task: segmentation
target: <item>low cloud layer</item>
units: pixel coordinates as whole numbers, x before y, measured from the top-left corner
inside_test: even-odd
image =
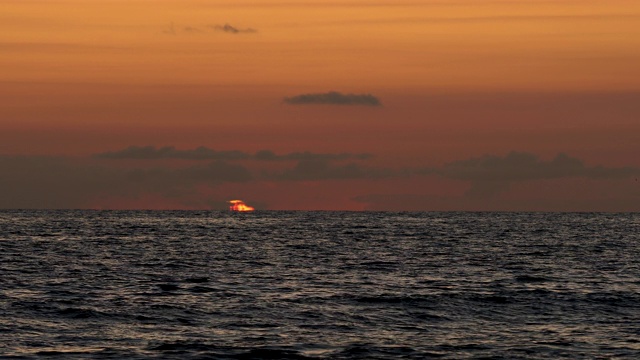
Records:
[[[440,167],[418,169],[414,174],[431,176],[463,182],[459,186],[467,182],[471,184],[467,191],[458,195],[425,194],[414,188],[415,194],[407,193],[410,189],[388,189],[389,193],[377,193],[354,196],[352,200],[364,204],[370,210],[422,211],[426,210],[453,211],[465,210],[486,211],[640,211],[640,168],[624,167],[586,166],[582,160],[561,153],[550,160],[543,160],[534,154],[523,152],[512,152],[504,156],[489,155],[452,162]],[[592,193],[572,189],[570,179],[582,179],[590,180],[596,190]],[[523,189],[536,189],[540,191],[533,194],[514,192],[507,196],[500,195],[516,185]],[[611,187],[610,184],[616,184],[622,188]],[[596,185],[601,181],[607,181],[602,185]]]
[[[511,184],[517,182],[577,177],[593,179],[612,179],[628,177],[640,174],[640,169],[627,167],[621,168],[609,168],[601,166],[588,167],[579,159],[561,153],[549,161],[540,160],[536,155],[523,152],[512,152],[503,157],[491,155],[453,162],[438,169],[426,169],[425,173],[437,174],[451,179],[471,181],[471,187],[466,195],[474,197],[485,197],[492,196],[508,189]]]
[[[248,169],[242,166],[221,161],[215,161],[207,164],[182,168],[172,168],[160,167],[148,169],[144,168],[114,168],[66,158],[52,157],[6,157],[0,157],[0,171],[3,175],[0,179],[0,208],[83,208],[90,207],[96,199],[116,197],[134,199],[145,194],[155,194],[163,198],[186,199],[197,196],[196,186],[200,185],[215,186],[225,183],[242,183],[252,180],[253,176]]]
[[[373,158],[373,154],[363,153],[358,154],[346,153],[323,153],[301,152],[296,152],[280,155],[275,154],[274,152],[267,150],[262,150],[254,154],[252,158],[256,160],[269,161],[329,161],[356,160],[365,160]]]
[[[208,206],[211,196],[203,196],[203,192],[223,186],[237,187],[253,181],[279,182],[286,181],[318,181],[336,179],[369,179],[393,175],[383,170],[364,167],[353,162],[342,165],[341,161],[370,158],[368,154],[322,154],[307,152],[298,152],[280,155],[265,150],[252,155],[237,151],[226,151],[218,152],[205,148],[183,151],[173,148],[131,147],[120,151],[100,154],[91,159],[74,159],[62,157],[30,156],[0,156],[0,208],[45,208],[52,209],[101,207],[103,203],[110,207],[120,204],[143,204],[140,199],[150,197],[181,206],[200,208]],[[203,163],[176,167],[175,163],[152,162],[152,168],[147,164],[131,163],[125,166],[104,159],[129,159],[133,160],[156,159],[182,159],[203,160]],[[232,160],[250,159],[267,162],[285,161],[294,163],[278,165],[268,172],[256,164],[241,165]]]
[[[173,148],[131,147],[120,151],[100,154],[91,159],[29,156],[0,156],[0,208],[84,208],[98,206],[116,207],[120,204],[147,204],[142,199],[150,197],[190,208],[206,208],[211,200],[221,198],[231,190],[235,193],[261,186],[281,185],[288,189],[288,182],[309,182],[353,180],[364,181],[376,180],[375,187],[382,191],[376,194],[358,193],[359,189],[354,190],[353,199],[373,210],[458,210],[523,209],[517,198],[499,195],[516,184],[521,189],[519,195],[526,197],[522,189],[539,189],[539,194],[530,196],[524,209],[636,211],[640,208],[640,169],[632,167],[587,166],[579,159],[561,153],[551,160],[544,160],[531,153],[512,152],[504,156],[488,155],[449,163],[439,167],[403,169],[384,168],[354,160],[367,160],[371,155],[335,154],[300,152],[279,155],[267,150],[251,154],[238,151],[214,151],[204,147],[192,150],[177,150]],[[545,186],[549,184],[572,186],[573,182],[564,180],[576,178],[588,179],[587,186],[611,183],[625,186],[625,190],[606,187],[593,195],[582,190],[571,194],[565,200],[556,198],[564,193],[554,188],[555,195],[549,194]],[[177,168],[176,162],[121,163],[104,159],[181,159],[204,160],[195,164],[186,162]],[[236,160],[247,160],[259,161],[288,161],[273,166],[252,162],[240,163]],[[264,201],[293,195],[286,193],[264,194]],[[452,185],[458,189],[445,195],[439,187]],[[228,189],[216,194],[217,189]]]
[[[365,167],[358,164],[352,163],[344,165],[333,165],[325,160],[304,160],[299,162],[291,169],[285,171],[277,175],[276,179],[280,180],[303,181],[308,180],[312,181],[323,180],[332,180],[339,179],[343,180],[350,179],[376,179],[395,176],[397,173],[390,169],[374,168]]]
[[[507,181],[507,182],[557,178],[578,176],[592,178],[622,177],[629,176],[638,170],[630,168],[607,168],[600,166],[588,167],[579,159],[560,153],[551,160],[547,161],[541,160],[534,154],[523,152],[511,152],[503,157],[491,155],[448,163],[442,168],[441,173],[450,178],[475,181]]]
[[[94,156],[95,158],[121,160],[127,159],[148,160],[171,159],[196,160],[222,160],[226,161],[243,160],[272,161],[306,161],[311,160],[330,161],[353,160],[366,160],[374,157],[370,154],[364,153],[359,154],[343,153],[326,153],[296,152],[285,154],[277,154],[269,150],[262,150],[252,154],[238,150],[222,151],[218,151],[205,147],[199,147],[194,149],[180,150],[172,146],[169,146],[157,148],[153,146],[131,146],[121,150],[96,154]]]
[[[382,104],[378,98],[370,94],[345,94],[334,91],[324,93],[315,93],[303,94],[284,98],[285,103],[293,105],[312,105],[316,104],[327,105],[345,105],[368,106],[381,106]]]
[[[217,151],[204,147],[199,147],[195,149],[185,150],[179,150],[172,146],[157,148],[153,146],[131,146],[121,150],[96,154],[93,157],[107,159],[133,159],[146,160],[169,159],[200,160],[244,160],[253,157],[249,154],[241,151],[234,150],[230,151]]]

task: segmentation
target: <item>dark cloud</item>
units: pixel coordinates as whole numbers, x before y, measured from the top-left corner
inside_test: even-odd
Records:
[[[571,157],[563,153],[558,154],[555,158],[549,161],[540,160],[536,155],[523,152],[511,152],[503,157],[489,155],[450,163],[444,166],[441,171],[445,176],[456,179],[469,180],[482,180],[493,181],[497,180],[508,181],[520,181],[569,177],[606,178],[614,178],[627,177],[637,173],[638,169],[628,167],[622,168],[608,168],[600,166],[588,167],[579,159]]]
[[[112,162],[93,159],[76,159],[53,157],[15,156],[0,156],[0,208],[88,208],[104,199],[135,199],[149,194],[170,200],[174,203],[203,208],[209,201],[220,202],[202,195],[202,189],[214,189],[224,183],[238,190],[238,184],[254,181],[278,182],[283,181],[368,180],[399,178],[424,174],[458,181],[458,186],[471,185],[467,194],[454,196],[408,195],[395,179],[388,194],[362,194],[354,200],[364,203],[373,210],[570,210],[637,211],[640,201],[636,178],[640,176],[640,169],[628,167],[587,166],[579,159],[561,153],[551,160],[543,160],[530,153],[513,152],[503,156],[489,155],[450,163],[441,167],[403,170],[364,166],[356,162],[348,162],[359,157],[366,159],[371,155],[295,153],[278,155],[266,150],[252,155],[241,152],[216,152],[206,148],[182,151],[173,148],[131,147],[121,151],[102,154],[98,157],[118,159],[163,159],[170,158],[205,159],[210,161],[192,166],[177,167],[173,164],[158,163],[152,168],[124,168],[121,163],[111,167]],[[569,194],[566,200],[556,198],[562,191],[548,197],[526,196],[521,200],[508,196],[497,196],[516,183],[525,188],[535,185],[524,183],[528,181],[563,179],[568,178],[602,179],[629,187],[630,191],[605,188],[597,194]],[[275,166],[281,170],[264,170],[256,163],[254,170],[232,162],[229,159],[253,159],[263,161],[296,161],[285,166]],[[570,186],[561,181],[555,183]]]
[[[199,192],[202,185],[214,188],[223,183],[242,183],[254,180],[283,180],[359,178],[375,175],[373,170],[367,170],[353,164],[345,166],[330,166],[329,162],[349,159],[368,158],[368,154],[318,154],[307,152],[277,155],[267,150],[252,155],[239,151],[215,151],[202,147],[191,150],[177,150],[172,147],[130,147],[123,150],[95,155],[96,160],[55,157],[13,156],[0,156],[0,208],[89,208],[101,199],[119,198],[124,199],[135,199],[146,194],[152,194],[194,207],[204,207],[210,199],[203,198]],[[203,164],[175,168],[160,164],[151,168],[145,167],[124,168],[120,166],[110,166],[111,162],[95,161],[102,159],[177,159],[209,160]],[[298,161],[297,166],[276,175],[259,174],[259,178],[244,166],[229,161],[251,159],[262,161]],[[317,163],[325,164],[318,168]]]
[[[464,194],[456,196],[446,196],[422,194],[403,194],[393,193],[394,189],[388,194],[371,194],[356,196],[352,200],[365,204],[368,210],[415,211],[580,211],[640,211],[639,193],[622,195],[613,190],[608,192],[606,197],[595,194],[569,194],[567,198],[559,199],[555,190],[555,195],[527,197],[521,194],[519,198],[512,199],[498,196],[515,184],[533,181],[581,178],[593,180],[604,180],[619,181],[625,179],[633,180],[640,175],[640,169],[631,167],[616,168],[600,166],[586,166],[582,160],[561,153],[552,159],[546,161],[533,154],[521,152],[512,152],[503,157],[490,155],[452,162],[437,168],[420,169],[414,174],[442,176],[449,179],[470,182],[471,186]]]
[[[291,169],[287,170],[275,177],[280,180],[318,180],[341,179],[376,179],[390,177],[397,174],[393,171],[388,169],[370,168],[364,167],[354,163],[339,166],[330,164],[328,160],[304,160],[299,162]]]
[[[225,24],[223,25],[219,25],[211,26],[214,30],[219,31],[220,31],[232,34],[251,33],[255,33],[258,31],[255,29],[249,28],[245,28],[243,29],[235,27],[229,24]]]
[[[141,159],[145,160],[164,159],[207,160],[223,160],[227,161],[240,160],[279,161],[293,161],[316,160],[336,161],[347,160],[367,160],[374,156],[365,153],[361,154],[341,153],[334,154],[328,153],[296,152],[279,155],[269,150],[262,150],[252,154],[236,150],[228,151],[217,151],[204,147],[200,147],[190,150],[179,150],[174,147],[169,146],[158,148],[151,146],[131,146],[122,150],[95,154],[94,157],[105,159]]]
[[[114,197],[135,198],[142,194],[157,194],[166,198],[186,198],[197,195],[196,186],[201,184],[214,185],[225,183],[239,183],[252,180],[253,176],[247,169],[239,165],[218,161],[204,165],[174,169],[170,168],[132,169],[112,168],[64,158],[42,157],[5,157],[0,157],[0,197],[0,208],[85,208],[90,206],[95,199]]]
[[[251,158],[253,155],[240,151],[216,151],[202,146],[192,150],[179,150],[172,146],[157,148],[153,146],[131,146],[125,149],[117,151],[95,154],[93,157],[107,159],[145,159],[149,160],[156,159],[174,159],[197,160],[242,160]]]
[[[239,182],[245,182],[251,180],[253,177],[245,167],[235,164],[231,164],[221,161],[216,161],[203,166],[190,167],[188,168],[175,171],[177,176],[180,177],[186,176],[187,179],[191,179],[191,181],[200,183]]]
[[[253,178],[249,171],[243,166],[232,164],[222,161],[215,161],[206,165],[201,165],[190,167],[174,169],[163,168],[143,169],[132,170],[126,173],[126,179],[134,183],[141,183],[146,189],[155,189],[160,192],[173,186],[180,187],[190,187],[196,184],[216,184],[226,182],[246,182]]]
[[[344,94],[335,91],[331,91],[326,93],[316,93],[304,94],[291,97],[285,97],[284,102],[289,104],[296,105],[318,104],[331,105],[349,105],[372,106],[381,106],[382,104],[378,98],[370,94]]]
[[[639,174],[640,169],[627,167],[621,168],[609,168],[600,166],[588,167],[580,160],[561,153],[549,161],[540,160],[536,155],[522,152],[512,152],[503,157],[491,155],[453,162],[446,165],[439,169],[426,169],[421,173],[436,174],[452,179],[470,181],[472,185],[467,195],[473,197],[485,197],[494,195],[508,189],[510,185],[515,182],[576,177],[595,179],[612,179],[628,177]]]
[[[504,156],[490,155],[452,162],[438,168],[419,169],[415,174],[441,176],[449,179],[470,182],[471,185],[467,192],[459,196],[440,196],[420,194],[400,194],[396,193],[380,194],[367,194],[354,197],[353,200],[365,204],[369,210],[418,211],[451,211],[456,210],[489,211],[640,211],[640,192],[619,194],[612,188],[601,194],[582,194],[578,196],[569,193],[566,198],[559,199],[556,194],[545,197],[529,197],[521,194],[519,198],[511,199],[499,196],[515,184],[533,181],[555,180],[573,178],[616,181],[620,184],[630,180],[636,183],[634,178],[640,176],[640,169],[631,167],[621,167],[587,166],[579,159],[561,153],[552,159],[546,161],[533,154],[522,152],[512,152]]]
[[[8,209],[25,208],[45,208],[49,209],[64,208],[81,208],[87,206],[88,199],[101,195],[106,191],[121,194],[123,190],[120,186],[123,180],[123,174],[109,169],[88,165],[76,164],[67,159],[50,157],[34,157],[18,156],[14,157],[0,156],[0,165],[0,208]]]
[[[320,161],[335,161],[355,159],[358,160],[365,160],[373,158],[373,154],[364,153],[360,154],[342,153],[335,154],[327,153],[296,152],[282,155],[278,155],[269,150],[263,150],[256,153],[253,157],[257,160],[272,161],[284,161],[288,160],[303,161],[315,160]]]

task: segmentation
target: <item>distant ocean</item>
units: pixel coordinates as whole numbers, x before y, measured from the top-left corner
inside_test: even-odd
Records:
[[[221,359],[549,359],[640,358],[640,213],[488,213],[302,212],[259,211],[248,213],[179,211],[0,211],[0,358]]]

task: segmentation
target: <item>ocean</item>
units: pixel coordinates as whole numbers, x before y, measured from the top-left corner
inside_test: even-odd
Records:
[[[622,213],[330,212],[257,211],[249,213],[209,211],[14,211],[0,211],[0,358],[131,359],[459,359],[640,358],[640,213]]]

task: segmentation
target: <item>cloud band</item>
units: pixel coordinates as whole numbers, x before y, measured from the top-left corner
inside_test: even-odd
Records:
[[[315,93],[303,94],[284,98],[285,103],[293,105],[312,105],[316,104],[327,105],[348,105],[371,106],[381,106],[382,104],[378,98],[370,94],[345,94],[335,91],[331,91],[326,93]]]

